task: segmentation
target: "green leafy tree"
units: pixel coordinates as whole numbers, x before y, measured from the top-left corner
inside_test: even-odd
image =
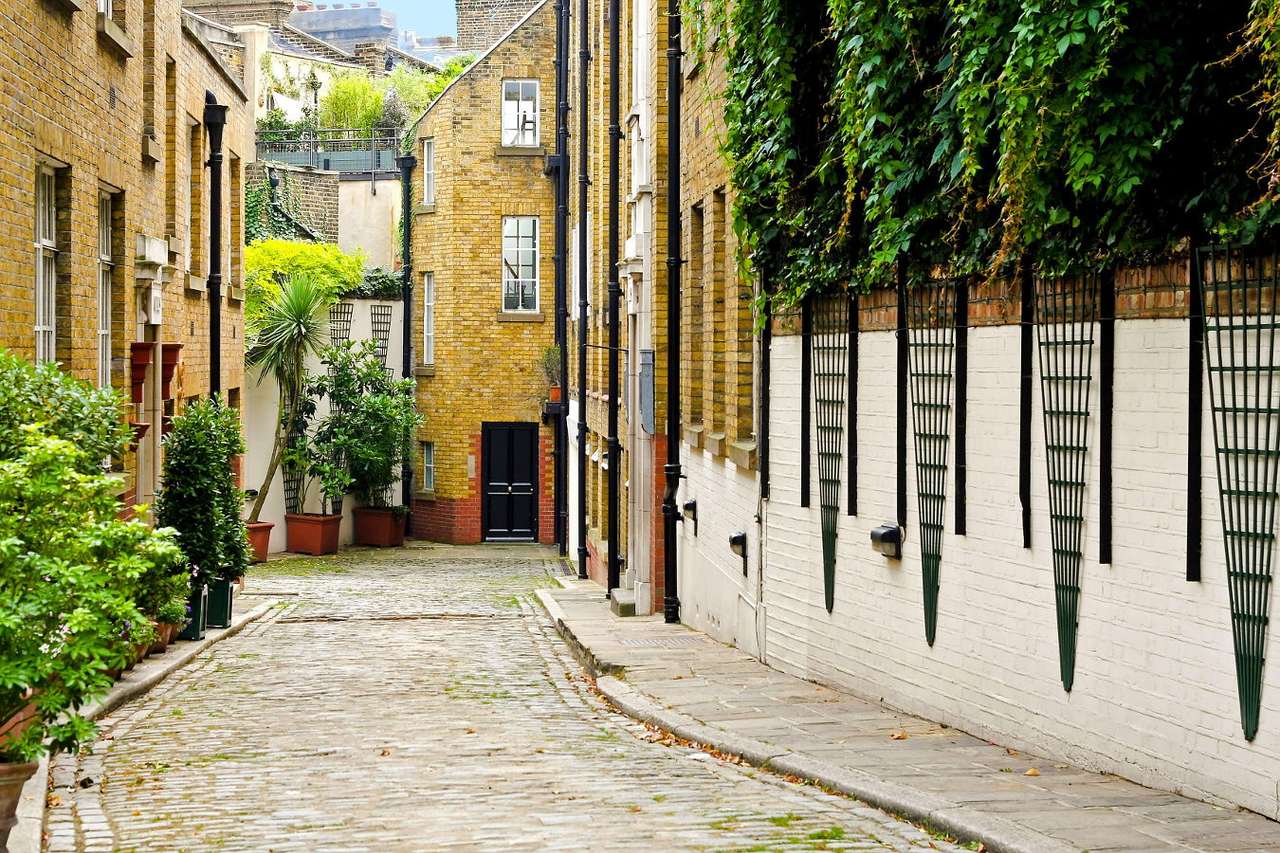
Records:
[[[330,83],[327,90],[320,100],[318,120],[321,127],[373,130],[382,114],[385,83],[375,79],[365,71],[345,73],[335,77]]]
[[[346,253],[334,244],[278,239],[268,239],[248,246],[245,251],[246,289],[245,318],[248,331],[260,324],[269,305],[276,304],[283,285],[294,278],[304,278],[331,303],[340,295],[360,287],[364,277],[364,256],[360,253]]]

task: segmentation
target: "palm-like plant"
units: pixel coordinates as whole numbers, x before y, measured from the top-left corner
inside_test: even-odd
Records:
[[[272,288],[249,330],[249,343],[245,354],[248,367],[259,369],[259,382],[268,375],[274,376],[279,392],[279,408],[271,454],[265,478],[252,507],[248,521],[257,522],[267,494],[278,469],[289,438],[289,423],[297,414],[302,403],[306,378],[305,362],[308,356],[317,354],[327,342],[328,306],[331,299],[329,289],[311,276],[295,275],[282,281],[278,289]]]

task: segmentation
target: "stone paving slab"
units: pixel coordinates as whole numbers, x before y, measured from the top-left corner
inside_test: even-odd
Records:
[[[589,581],[560,579],[561,588],[539,591],[540,600],[583,663],[600,674],[600,691],[626,710],[675,729],[684,736],[774,767],[780,754],[795,757],[792,767],[808,763],[818,781],[914,819],[924,819],[957,835],[985,842],[989,849],[1039,853],[1060,849],[1116,853],[1280,851],[1280,825],[1257,814],[1198,801],[1003,747],[950,728],[773,670],[737,649],[719,644],[683,625],[665,625],[660,616],[620,618],[611,613],[599,586]]]

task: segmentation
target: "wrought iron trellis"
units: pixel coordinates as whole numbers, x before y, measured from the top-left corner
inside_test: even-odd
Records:
[[[1047,467],[1051,540],[1061,681],[1068,693],[1073,687],[1078,628],[1088,446],[1089,397],[1093,363],[1094,330],[1098,315],[1100,277],[1096,274],[1078,278],[1035,279],[1035,301]]]
[[[1243,732],[1247,740],[1253,740],[1258,730],[1271,587],[1276,508],[1280,495],[1280,385],[1277,381],[1277,295],[1280,255],[1247,252],[1232,246],[1213,246],[1197,250],[1196,263],[1204,315],[1204,344],[1208,369],[1223,538],[1226,560],[1238,694]]]
[[[349,302],[339,302],[330,307],[329,320],[330,344],[336,346],[349,340],[354,309],[354,305]]]
[[[833,611],[837,529],[839,516],[844,442],[844,408],[847,384],[846,361],[849,345],[849,296],[842,294],[820,298],[814,307],[813,329],[814,401],[817,434],[819,491],[822,537],[825,604],[828,612]]]
[[[302,471],[295,465],[287,463],[281,465],[284,494],[285,508],[287,513],[296,514],[302,512],[303,508],[301,504],[301,490],[304,477]],[[289,446],[293,445],[299,436],[300,430],[293,413],[286,407],[284,414],[287,419],[288,441]]]
[[[947,463],[950,433],[951,393],[954,355],[956,280],[947,279],[911,287],[908,294],[908,342],[911,401],[917,480],[926,639],[931,647],[935,641],[946,496]]]
[[[387,357],[390,334],[392,323],[392,307],[388,305],[371,305],[371,324],[373,337],[377,348],[377,353],[385,367]]]

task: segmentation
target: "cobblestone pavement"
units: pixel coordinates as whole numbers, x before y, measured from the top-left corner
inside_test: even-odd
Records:
[[[91,754],[55,761],[47,850],[605,850],[958,850],[870,807],[680,746],[611,710],[599,699],[533,599],[533,589],[553,583],[541,551],[428,547],[389,552],[357,551],[327,562],[294,560],[274,563],[250,579],[252,590],[281,595],[282,607],[107,719]]]

